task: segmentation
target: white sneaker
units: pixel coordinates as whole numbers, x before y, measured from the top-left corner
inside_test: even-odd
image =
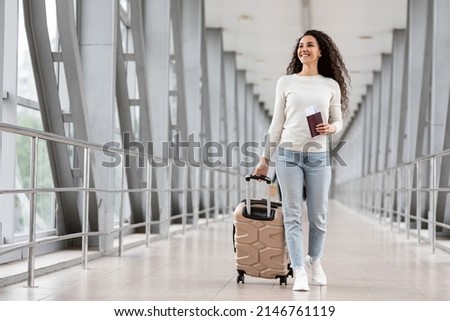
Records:
[[[295,269],[294,273],[295,279],[294,284],[292,290],[295,291],[309,291],[308,278],[307,274],[304,268],[297,268],[299,269]]]
[[[320,259],[318,262],[314,263],[313,264],[311,256],[307,255],[305,258],[305,264],[312,272],[312,278],[311,282],[313,285],[317,285],[321,286],[327,284],[327,278],[321,266]]]

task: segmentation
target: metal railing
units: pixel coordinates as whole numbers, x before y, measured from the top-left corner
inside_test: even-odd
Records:
[[[450,193],[449,186],[439,186],[438,176],[439,170],[438,164],[442,163],[444,157],[450,157],[450,150],[446,150],[436,154],[422,157],[409,162],[403,163],[391,168],[340,184],[336,189],[336,197],[345,204],[376,217],[382,223],[388,222],[392,231],[396,227],[398,232],[405,232],[408,240],[413,232],[417,238],[418,245],[423,241],[429,242],[433,254],[437,247],[450,252],[450,247],[444,244],[444,240],[450,240],[450,225],[437,220],[437,207],[438,193]],[[437,234],[437,228],[449,232],[438,240]],[[428,236],[421,235],[425,224]],[[445,213],[441,213],[444,218]]]
[[[74,239],[81,238],[81,259],[82,267],[86,269],[88,261],[88,237],[93,236],[109,236],[118,233],[118,255],[123,256],[125,231],[145,227],[145,245],[150,246],[151,226],[155,225],[170,224],[175,220],[180,221],[183,234],[188,224],[188,218],[192,219],[192,226],[198,227],[200,216],[204,215],[204,224],[209,224],[210,219],[217,220],[222,213],[231,213],[234,205],[226,204],[221,206],[226,200],[231,201],[237,200],[242,193],[238,180],[243,178],[235,171],[209,167],[200,165],[196,167],[187,165],[182,168],[182,184],[177,187],[172,186],[172,177],[173,159],[166,159],[168,166],[160,169],[167,171],[166,188],[154,188],[149,184],[143,188],[125,189],[125,157],[143,157],[146,165],[146,182],[152,182],[153,169],[150,165],[150,159],[161,162],[165,159],[143,154],[134,151],[108,147],[107,150],[104,146],[64,137],[49,133],[21,127],[10,124],[0,123],[0,132],[29,137],[31,139],[30,188],[20,188],[0,189],[0,194],[16,194],[23,193],[29,195],[29,224],[28,241],[14,244],[6,244],[0,245],[0,256],[12,252],[28,249],[27,286],[34,288],[36,247],[40,245]],[[74,187],[39,188],[37,173],[38,161],[38,145],[40,141],[63,144],[79,148],[83,150],[82,186]],[[36,219],[36,196],[41,193],[64,193],[75,192],[81,193],[81,203],[82,228],[81,232],[58,236],[37,238]],[[89,195],[96,192],[115,193],[120,193],[120,209],[118,226],[106,231],[89,231]],[[106,151],[118,153],[122,156],[121,169],[121,188],[93,188],[89,186],[91,162],[91,154],[95,151]],[[125,224],[125,198],[127,193],[145,193],[145,202],[146,206],[145,221],[133,224]],[[154,191],[165,204],[159,207],[168,211],[163,219],[152,220],[152,195]],[[171,213],[172,192],[182,193],[181,213]],[[200,210],[201,194],[214,195],[214,205],[208,197],[206,205]],[[205,181],[209,182],[212,174],[214,186],[201,185],[202,171],[206,177]],[[192,194],[192,212],[188,214],[188,193]],[[189,188],[188,179],[189,175],[194,178],[193,187]],[[228,177],[228,185],[220,183],[226,182]],[[165,236],[169,237],[170,231]]]

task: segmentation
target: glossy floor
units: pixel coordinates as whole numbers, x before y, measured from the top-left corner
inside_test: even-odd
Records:
[[[311,286],[310,292],[296,292],[291,290],[293,279],[289,277],[287,287],[274,280],[246,277],[245,284],[237,284],[232,239],[232,223],[229,217],[183,235],[179,233],[169,239],[153,242],[150,247],[140,246],[125,251],[124,256],[109,256],[90,261],[87,270],[78,265],[36,278],[34,288],[25,287],[26,281],[0,288],[0,300],[54,300],[86,301],[91,300],[125,301],[158,300],[219,300],[223,301],[258,300],[290,301],[295,300],[358,301],[392,300],[411,301],[435,301],[450,300],[450,254],[439,249],[432,255],[429,244],[425,243],[418,245],[416,238],[406,239],[404,233],[392,232],[389,227],[370,217],[356,213],[333,201],[330,205],[329,218],[329,229],[323,261],[323,266],[328,278],[328,286]]]

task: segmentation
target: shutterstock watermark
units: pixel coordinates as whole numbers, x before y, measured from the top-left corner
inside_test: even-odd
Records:
[[[258,164],[262,151],[267,148],[275,148],[276,144],[266,139],[262,142],[251,141],[243,142],[233,141],[226,144],[215,141],[200,142],[196,140],[194,134],[189,135],[186,140],[182,140],[179,134],[174,135],[172,142],[167,141],[156,143],[152,141],[143,142],[132,139],[131,133],[124,133],[122,137],[122,143],[115,141],[106,142],[103,146],[103,153],[108,159],[102,161],[102,166],[109,168],[118,167],[124,159],[124,167],[130,167],[132,162],[137,162],[138,168],[144,168],[148,161],[150,166],[157,168],[166,167],[171,162],[178,167],[193,166],[193,167],[204,166],[211,168],[219,168],[226,167],[231,168],[236,166],[250,168],[254,167]],[[329,154],[326,165],[330,165],[332,161],[341,166],[347,166],[346,161],[338,154],[347,141],[340,141]],[[309,142],[303,146],[302,152],[306,155],[322,150],[322,146],[316,142]],[[280,145],[281,148],[288,149],[293,145],[284,143]],[[130,155],[130,153],[125,153],[123,158],[121,150],[129,151],[139,155]],[[157,146],[160,157],[153,156]],[[269,166],[275,166],[274,162],[270,161]]]

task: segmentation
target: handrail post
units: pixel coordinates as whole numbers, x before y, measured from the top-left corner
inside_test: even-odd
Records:
[[[413,165],[407,165],[406,168],[406,201],[405,212],[406,236],[408,240],[410,237],[410,233],[411,215],[410,210],[412,195],[412,190],[411,192],[412,186],[411,174],[413,167]]]
[[[376,188],[375,178],[374,174],[372,174],[369,176],[369,180],[370,184],[368,188],[369,193],[368,194],[368,199],[369,201],[367,207],[368,212],[371,217],[372,217],[375,205],[374,200],[375,200]]]
[[[221,184],[223,183],[222,181],[223,179],[222,174],[219,170],[214,173],[216,174],[214,180],[214,213],[214,217],[218,217],[221,204],[221,201],[226,194],[222,195],[222,192],[227,190],[222,188]]]
[[[430,211],[429,224],[428,229],[429,227],[429,233],[431,249],[433,254],[435,253],[436,243],[436,207],[437,185],[437,174],[436,157],[430,158],[430,173],[431,171],[430,180],[430,191],[429,195],[430,199]]]
[[[201,188],[202,184],[202,179],[201,181],[202,173],[206,174],[205,175],[205,181],[207,185],[209,181],[208,171],[209,172],[208,168],[203,169],[200,164],[200,166],[196,167],[195,172],[195,181],[194,185],[195,190],[194,205],[193,212],[194,210],[193,221],[193,225],[198,226],[198,224],[200,213],[200,205],[202,192]],[[205,196],[208,201],[209,199],[209,195],[208,193],[204,193],[204,197]]]
[[[88,248],[89,216],[89,197],[90,165],[90,148],[85,146],[84,151],[83,176],[83,202],[82,200],[83,205],[82,220],[83,224],[82,229],[83,234],[82,239],[82,265],[83,269],[87,269],[88,255]]]
[[[392,200],[393,200],[392,210],[397,212],[397,230],[399,234],[401,231],[402,211],[401,206],[402,202],[401,201],[403,198],[403,193],[400,188],[404,179],[404,175],[405,167],[400,167],[396,169],[396,174],[394,177],[393,188],[394,192]]]
[[[152,175],[153,169],[151,166],[151,159],[147,159],[147,190],[146,201],[147,205],[146,218],[146,224],[145,228],[146,236],[146,246],[149,247],[150,245],[150,241],[151,225],[150,225],[152,217],[152,203],[151,205],[152,199]]]
[[[189,177],[188,173],[189,169],[189,165],[186,164],[184,168],[183,175],[183,186],[184,186],[182,194],[182,233],[185,234],[186,230],[187,215],[188,211],[187,212],[188,194],[188,190],[189,186],[188,181]]]
[[[205,209],[206,209],[205,214],[207,219],[208,219],[212,212],[211,203],[211,185],[209,184],[211,181],[211,172],[213,169],[208,168],[210,167],[205,167],[205,178],[204,182],[206,183],[205,187],[205,191],[203,193],[205,197],[206,202]],[[213,215],[215,217],[216,217],[214,213]]]
[[[365,207],[367,203],[368,199],[368,193],[367,189],[368,181],[367,175],[366,177],[363,177],[362,186],[361,197],[361,201],[359,205],[364,213],[367,215]]]
[[[417,242],[418,246],[421,242],[421,227],[422,223],[421,218],[421,188],[422,183],[421,182],[421,163],[422,162],[418,161],[416,167],[416,219],[417,238]]]
[[[122,155],[121,170],[121,191],[120,189],[121,196],[121,200],[120,204],[121,204],[119,216],[119,241],[119,253],[119,257],[123,256],[124,248],[124,234],[123,230],[125,211],[125,195],[124,197],[125,191],[124,193],[125,187],[125,165],[127,157],[126,152],[125,150]]]
[[[388,173],[387,182],[387,191],[388,199],[387,203],[388,207],[387,212],[389,216],[390,226],[391,232],[394,228],[394,222],[393,205],[394,203],[393,198],[395,194],[394,192],[393,183],[395,180],[396,171],[394,170],[388,170],[387,173]]]
[[[160,222],[160,229],[162,233],[166,233],[165,237],[170,240],[170,227],[172,223],[172,205],[173,181],[173,163],[170,159],[168,165],[166,169],[166,188],[165,193],[166,195],[164,220]]]
[[[207,180],[205,180],[205,188],[204,193],[201,188],[202,184],[202,172],[205,172],[205,175],[208,180],[209,176],[208,174],[209,170],[208,169],[202,170],[202,166],[197,169],[199,170],[198,175],[198,184],[199,188],[198,193],[198,197],[199,211],[200,209],[200,203],[202,192],[204,195],[206,191],[207,194],[211,193],[211,186],[209,185]],[[206,226],[210,225],[209,224],[210,213],[208,209],[206,209],[205,212]]]
[[[29,242],[31,243],[35,242],[36,238],[36,199],[37,177],[38,155],[38,149],[39,137],[32,137],[31,146],[30,174],[31,186],[30,200],[29,221]],[[35,246],[31,245],[28,250],[28,268],[27,287],[35,287],[34,283],[35,273]]]
[[[376,190],[373,205],[373,210],[375,215],[378,215],[379,222],[382,223],[382,219],[381,202],[383,184],[383,180],[378,173],[374,173],[375,181],[375,186]]]

